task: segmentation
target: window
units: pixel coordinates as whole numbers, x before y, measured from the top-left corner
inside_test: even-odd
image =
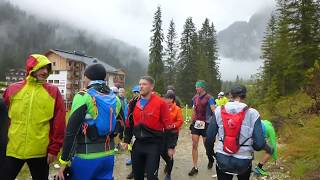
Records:
[[[61,93],[64,94],[64,90],[61,90]]]
[[[54,80],[54,84],[59,84],[59,80]]]
[[[56,64],[56,62],[51,63],[53,64],[54,67]]]
[[[69,66],[72,66],[72,62],[70,60],[69,62]]]
[[[48,83],[53,83],[53,80],[48,80]]]
[[[59,74],[61,72],[58,71],[54,71],[54,74]]]

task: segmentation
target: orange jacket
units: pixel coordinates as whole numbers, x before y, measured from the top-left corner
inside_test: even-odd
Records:
[[[171,121],[173,122],[173,125],[176,130],[179,131],[184,122],[183,119],[182,113],[180,107],[178,107],[175,103],[170,106],[169,107]]]

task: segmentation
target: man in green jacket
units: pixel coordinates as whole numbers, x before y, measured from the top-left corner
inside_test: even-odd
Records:
[[[84,85],[85,89],[79,92],[74,96],[66,134],[60,159],[61,167],[56,177],[56,180],[64,180],[64,172],[66,167],[72,159],[71,165],[72,179],[75,180],[87,180],[96,179],[113,180],[114,156],[114,144],[116,117],[120,112],[121,108],[121,103],[119,99],[110,89],[106,84],[106,71],[103,65],[96,63],[87,67],[84,73]]]
[[[263,167],[269,160],[270,158],[274,158],[272,159],[276,160],[278,159],[277,144],[277,139],[275,130],[271,122],[267,120],[262,120],[262,128],[264,136],[267,140],[267,143],[265,149],[266,153],[264,155],[262,159],[262,161],[260,161],[255,169],[255,172],[259,175],[265,176],[269,176],[269,173],[264,170]]]

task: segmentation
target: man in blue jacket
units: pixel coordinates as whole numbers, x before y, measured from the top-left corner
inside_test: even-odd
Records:
[[[240,180],[249,180],[251,173],[253,155],[254,151],[258,151],[263,149],[266,143],[263,135],[260,116],[257,110],[250,108],[243,102],[246,96],[246,88],[243,86],[234,86],[231,91],[233,101],[229,102],[225,105],[217,108],[213,117],[212,121],[209,125],[207,132],[207,146],[209,155],[213,155],[213,151],[212,151],[216,137],[218,140],[214,149],[217,163],[216,168],[217,175],[219,180],[231,180],[235,174]]]

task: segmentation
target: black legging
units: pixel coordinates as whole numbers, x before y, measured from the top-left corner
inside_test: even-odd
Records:
[[[169,158],[168,152],[168,148],[166,144],[167,143],[164,143],[161,154],[162,159],[166,162],[166,172],[168,175],[172,175],[171,174],[173,167],[174,161],[173,157],[172,160],[170,156]]]
[[[231,180],[233,179],[233,175],[225,173],[226,172],[221,171],[219,167],[217,166],[216,165],[216,169],[218,180]],[[245,173],[238,175],[237,176],[238,180],[248,180],[250,179],[251,171],[251,167],[249,167],[247,171]]]
[[[144,174],[146,171],[147,175],[147,179],[150,180],[158,180],[158,173],[160,158],[160,150],[161,152],[160,146],[162,146],[158,143],[151,143],[141,142],[138,140],[136,140],[133,146],[132,157],[132,166],[135,180],[144,180]]]
[[[47,163],[47,159],[46,157],[42,158],[35,158],[23,160],[11,157],[7,157],[5,161],[5,165],[4,170],[5,168],[5,173],[1,174],[3,180],[14,180],[19,173],[24,164],[27,163],[28,166],[33,180],[48,180],[49,172],[49,167]]]

